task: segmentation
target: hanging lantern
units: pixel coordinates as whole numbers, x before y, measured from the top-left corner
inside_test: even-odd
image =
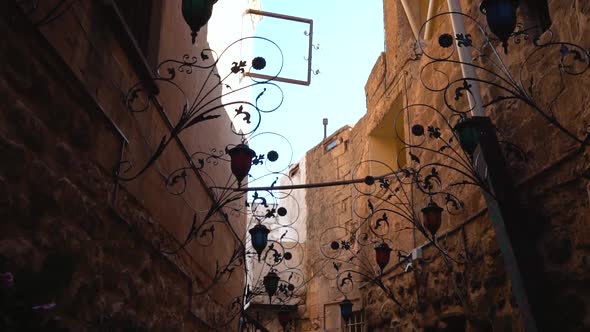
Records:
[[[441,225],[441,218],[443,209],[436,204],[436,203],[431,201],[426,207],[421,210],[423,214],[423,224],[426,229],[434,236],[440,227]]]
[[[377,263],[381,270],[382,271],[389,262],[390,260],[390,256],[392,249],[384,242],[381,243],[374,248],[375,250],[376,259]]]
[[[291,319],[290,314],[290,312],[284,309],[283,309],[278,312],[278,318],[279,322],[283,328],[283,329],[287,329],[286,328],[289,323]]]
[[[340,305],[341,315],[343,319],[347,322],[351,315],[352,315],[353,303],[349,300],[345,298],[339,305]]]
[[[231,159],[231,170],[238,182],[238,185],[241,185],[242,180],[247,176],[250,170],[252,164],[252,160],[257,154],[245,144],[240,144],[227,151]]]
[[[212,14],[213,6],[218,0],[182,0],[182,11],[183,17],[186,22],[191,30],[192,43],[194,44],[196,40],[197,33],[209,20]]]
[[[272,296],[276,293],[280,279],[280,278],[275,272],[271,270],[263,279],[263,284],[267,293],[269,296],[269,301],[271,300]]]
[[[501,40],[505,53],[507,53],[507,41],[516,28],[516,10],[519,3],[515,0],[483,0],[480,5],[480,10],[486,17],[488,25],[492,33]]]
[[[258,260],[260,261],[262,251],[266,248],[268,241],[268,235],[270,231],[267,227],[261,224],[258,224],[248,231],[251,236],[251,240],[252,246],[255,250],[258,255]]]
[[[477,147],[479,143],[480,138],[481,134],[479,129],[476,123],[476,117],[471,118],[464,118],[458,123],[454,126],[453,130],[457,136],[462,149],[470,155],[472,155]]]

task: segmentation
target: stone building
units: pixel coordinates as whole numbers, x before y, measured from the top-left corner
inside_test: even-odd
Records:
[[[475,70],[482,80],[499,83],[495,74],[510,71],[540,109],[551,109],[546,119],[520,98],[502,100],[508,93],[497,85],[479,83],[485,113],[493,123],[507,167],[500,180],[508,190],[497,189],[494,193],[502,206],[506,231],[498,233],[496,214],[499,210],[489,201],[488,181],[467,186],[466,174],[492,174],[495,160],[487,160],[488,166],[479,164],[484,152],[479,150],[450,162],[450,149],[459,148],[451,129],[460,119],[450,108],[463,109],[465,117],[473,107],[468,101],[477,82],[465,89],[462,70],[458,58],[460,41],[481,42],[483,34],[468,17],[463,17],[468,37],[456,35],[449,15],[436,16],[449,10],[446,0],[412,1],[384,0],[385,50],[377,60],[366,84],[367,113],[356,125],[340,129],[305,154],[306,184],[345,181],[339,186],[306,189],[302,199],[307,213],[306,274],[314,276],[309,282],[301,331],[530,331],[532,325],[541,331],[584,331],[590,328],[588,249],[590,198],[588,194],[590,160],[586,137],[590,116],[586,87],[589,83],[588,60],[590,8],[585,1],[548,1],[552,30],[539,35],[538,28],[510,37],[507,54],[495,36],[487,47],[470,51],[469,58],[482,67],[494,68],[491,72]],[[445,208],[436,240],[406,219],[423,220],[421,210],[428,205],[430,189],[413,190],[406,184],[399,184],[393,191],[397,179],[404,178],[404,168],[421,169],[423,181],[435,167],[443,190],[452,196],[432,196],[434,201]],[[329,250],[338,251],[348,241],[358,246],[347,251],[357,260],[365,259],[364,274],[358,277],[349,292],[342,292],[345,262],[332,258]],[[517,21],[538,26],[542,2],[520,1]],[[375,262],[373,245],[386,238],[392,250],[390,262],[381,273]],[[398,205],[410,206],[408,218],[377,206],[402,192],[409,194]],[[486,17],[480,10],[478,1],[448,1],[460,4],[463,12],[486,26]],[[569,63],[570,46],[546,44],[536,52],[532,40],[539,36],[541,45],[549,41],[564,41],[581,46],[578,59]],[[345,297],[353,303],[353,317],[346,323],[341,319],[340,304]],[[390,180],[384,188],[379,181],[363,181],[368,174],[376,178],[388,174]],[[376,221],[386,218],[387,234],[376,234]],[[573,68],[577,64],[581,65],[580,75],[567,75]],[[491,59],[497,54],[504,62],[495,67]],[[514,266],[519,268],[519,284],[514,285]],[[506,257],[506,246],[511,245],[515,255]],[[362,240],[372,245],[360,245],[359,234],[369,234]],[[565,134],[555,124],[560,125],[574,135]],[[456,169],[437,166],[446,162]],[[457,77],[456,85],[445,85]],[[530,307],[521,305],[523,297]]]
[[[193,172],[197,160],[191,160],[191,152],[225,148],[239,139],[230,130],[234,110],[221,108],[212,114],[219,117],[176,135],[156,162],[136,179],[125,181],[145,165],[163,137],[170,138],[172,126],[184,110],[178,92],[162,83],[153,71],[157,64],[167,59],[183,60],[184,53],[206,62],[202,49],[223,47],[233,40],[223,40],[227,36],[239,38],[250,33],[254,26],[242,16],[246,9],[257,5],[257,1],[238,1],[211,18],[211,24],[224,30],[200,29],[195,44],[191,44],[191,31],[183,19],[180,0],[128,1],[2,1],[0,8],[0,139],[0,215],[2,232],[0,236],[0,271],[3,277],[1,330],[88,331],[205,331],[234,329],[238,322],[229,309],[235,298],[243,295],[244,274],[223,272],[224,282],[218,283],[220,266],[231,262],[237,242],[246,234],[244,217],[217,210],[216,193],[209,188],[214,183],[225,183],[231,175],[229,167],[216,167],[209,171],[207,179]],[[211,87],[203,74],[183,70],[181,65],[176,71],[178,83],[192,100],[201,86]],[[148,92],[150,109],[142,113],[129,113],[129,104],[136,101],[130,92],[135,88]],[[206,246],[198,241],[183,242],[193,231],[191,224],[217,219],[216,227],[200,231],[198,240],[216,234]],[[182,193],[174,192],[171,179],[193,181]],[[213,99],[225,92],[214,84],[210,93]],[[172,171],[183,167],[188,173],[174,179]],[[242,50],[231,56],[252,58]]]

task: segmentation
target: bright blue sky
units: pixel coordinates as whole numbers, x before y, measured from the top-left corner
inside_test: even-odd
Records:
[[[347,0],[262,0],[262,10],[288,15],[312,19],[314,23],[314,35],[313,42],[320,45],[320,49],[314,51],[312,68],[321,72],[318,76],[312,76],[311,86],[301,86],[281,83],[285,96],[284,104],[276,112],[263,115],[261,127],[258,132],[269,131],[277,132],[287,137],[293,146],[295,162],[323,139],[322,118],[329,118],[328,135],[346,124],[355,124],[366,112],[364,87],[373,66],[384,47],[383,16],[383,0],[370,0],[362,2]],[[302,33],[307,27],[302,24],[288,23],[267,17],[257,25],[256,35],[270,38],[278,44],[286,55],[284,74],[301,79],[305,77],[307,64],[304,59],[307,49],[307,37]],[[257,151],[263,153],[272,147],[272,142],[268,142],[268,147],[252,146]]]

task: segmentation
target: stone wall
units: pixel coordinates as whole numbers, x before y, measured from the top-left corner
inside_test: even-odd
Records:
[[[307,208],[307,216],[306,223],[307,233],[305,257],[305,275],[310,278],[306,291],[305,311],[303,314],[302,331],[339,331],[341,321],[338,303],[345,297],[338,290],[335,282],[331,277],[324,274],[326,262],[320,247],[324,238],[324,231],[331,227],[341,225],[348,225],[352,222],[351,203],[351,188],[346,186],[311,189],[306,190],[305,201]],[[340,180],[350,178],[352,164],[350,151],[350,137],[351,129],[348,125],[336,131],[307,153],[305,158],[306,164],[306,183],[319,183]],[[357,309],[362,306],[358,294],[350,294],[349,299],[355,302]],[[331,150],[327,150],[327,145],[335,139],[338,143]]]
[[[523,164],[508,158],[511,174],[516,185],[520,205],[529,214],[522,222],[521,241],[526,242],[532,260],[539,259],[540,267],[524,266],[525,283],[532,284],[536,293],[532,299],[540,329],[550,331],[558,329],[580,331],[588,328],[589,307],[587,290],[581,284],[588,281],[586,257],[588,249],[587,242],[577,235],[588,233],[588,219],[585,215],[589,208],[588,196],[584,189],[587,184],[588,150],[572,148],[575,144],[524,105],[516,103],[505,103],[489,112],[498,129],[500,138],[518,144],[532,158]],[[404,265],[395,265],[387,277],[388,283],[406,306],[407,311],[392,305],[379,289],[370,289],[365,294],[370,325],[377,331],[450,330],[458,317],[465,320],[465,329],[469,331],[522,330],[522,324],[493,229],[485,213],[482,197],[478,192],[467,188],[460,194],[466,206],[462,214],[444,219],[439,240],[453,257],[468,257],[467,264],[449,264],[428,243],[424,248],[424,260],[419,271],[403,272]],[[378,59],[366,88],[368,115],[381,113],[394,98],[388,95],[391,84],[389,78],[408,72],[409,104],[427,102],[440,109],[444,109],[439,96],[421,88],[421,80],[437,79],[428,75],[417,76],[427,59],[412,61],[411,56],[401,60],[398,48],[411,31],[397,2],[385,1],[387,53]],[[586,34],[579,32],[588,29],[588,12],[584,5],[576,1],[550,1],[553,20],[553,29],[558,40],[570,41],[587,48],[590,44]],[[590,116],[582,87],[589,78],[586,73],[580,77],[567,77],[567,95],[558,99],[555,113],[561,123],[581,136]],[[512,45],[506,62],[511,70],[515,70],[531,46]],[[545,77],[538,98],[551,95],[559,84],[555,71]],[[423,41],[426,47],[431,46],[442,32],[452,32],[447,24],[436,24],[433,40]],[[462,1],[463,10],[481,21],[486,21],[471,2]],[[413,118],[412,124],[433,125],[436,121],[424,113]],[[457,74],[457,67],[437,67],[450,75]],[[484,98],[499,92],[483,87]],[[545,63],[531,69],[541,71],[548,68],[549,58]],[[530,279],[533,270],[541,281]],[[356,132],[363,123],[363,118],[352,131]],[[453,181],[453,174],[444,174],[447,180]],[[425,239],[419,236],[417,244],[425,243]],[[401,247],[409,248],[410,241]],[[409,42],[402,49],[409,49]],[[570,23],[562,21],[567,17]]]
[[[487,113],[495,124],[500,140],[514,143],[524,150],[527,158],[520,161],[503,143],[504,151],[519,210],[511,228],[516,250],[528,257],[520,267],[539,328],[543,331],[582,331],[588,329],[590,313],[587,266],[590,199],[587,194],[589,158],[588,149],[575,144],[527,106],[512,100],[487,108]],[[423,250],[423,259],[412,263],[412,268],[407,268],[408,260],[397,263],[393,256],[381,280],[403,306],[398,306],[378,287],[370,284],[362,286],[354,296],[355,310],[365,308],[369,328],[377,331],[523,331],[524,325],[500,248],[481,191],[473,186],[447,186],[465,178],[455,172],[442,170],[440,174],[445,183],[443,187],[461,199],[464,206],[453,214],[445,212],[437,243],[447,257],[403,218],[390,218],[394,249],[407,253],[417,247]],[[356,165],[370,156],[369,134],[386,118],[387,113],[402,97],[403,105],[426,104],[442,111],[441,117],[424,107],[400,117],[407,129],[401,137],[414,145],[421,139],[411,135],[411,125],[439,127],[444,136],[450,134],[445,119],[453,119],[439,92],[426,90],[424,84],[439,84],[445,80],[440,71],[453,78],[462,73],[456,65],[442,64],[434,70],[420,72],[428,60],[417,45],[400,1],[386,0],[384,4],[386,51],[377,60],[366,85],[367,113],[350,131],[346,153],[324,152],[321,144],[307,153],[307,183],[349,179],[370,174],[371,168]],[[353,211],[358,194],[348,186],[325,189],[309,189],[306,194],[308,207],[308,261],[322,261],[320,250],[322,232],[332,226],[348,227],[363,221]],[[588,86],[589,74],[565,77],[566,91],[555,99],[554,114],[563,125],[582,138],[590,120],[587,95],[582,87]],[[554,38],[590,47],[588,6],[581,1],[550,1]],[[338,331],[342,325],[329,315],[338,315],[337,303],[343,298],[320,273],[311,283],[307,301],[309,322],[305,330]],[[548,52],[544,57],[528,63],[526,77],[542,78],[536,85],[535,99],[548,106],[559,86],[558,54]],[[508,70],[517,72],[527,53],[533,49],[529,39],[518,45],[512,40],[506,60]],[[439,34],[452,32],[450,20],[443,19],[434,21],[432,38],[421,41],[422,48],[440,55],[446,50],[437,49]],[[460,1],[464,12],[484,23],[485,18],[472,1]],[[443,157],[412,150],[422,163],[445,161]],[[418,192],[414,197],[413,210],[418,215],[427,198]],[[500,90],[481,85],[484,99],[500,95]],[[447,12],[445,1],[436,1],[437,12]],[[408,155],[408,166],[420,166]],[[340,171],[344,159],[350,173]],[[370,247],[365,253],[370,260],[374,256]],[[427,146],[439,150],[441,145],[435,142]],[[341,202],[351,202],[345,209],[340,209]],[[464,97],[457,106],[467,107]],[[366,206],[355,212],[367,213]],[[322,325],[325,320],[334,319],[330,324]],[[475,26],[468,23],[466,28],[474,30]],[[437,197],[437,204],[442,205],[442,197]],[[473,39],[481,37],[474,32]]]
[[[52,24],[36,29],[22,13],[8,4],[3,4],[0,25],[4,37],[1,42],[0,109],[0,145],[2,153],[0,176],[2,232],[0,236],[0,271],[14,274],[14,288],[2,293],[4,303],[10,303],[9,325],[29,324],[30,330],[49,323],[74,331],[98,330],[203,331],[229,328],[215,323],[227,319],[227,304],[242,292],[243,276],[235,272],[229,282],[202,295],[193,294],[211,281],[217,262],[223,262],[232,251],[230,231],[219,226],[215,238],[224,239],[205,249],[193,243],[177,255],[164,256],[157,248],[185,237],[195,211],[206,211],[212,204],[205,187],[194,179],[190,190],[182,197],[173,196],[165,191],[163,174],[187,163],[178,145],[172,146],[160,163],[138,180],[124,183],[114,181],[113,173],[121,158],[145,159],[149,151],[145,146],[158,142],[167,131],[165,122],[156,111],[138,119],[127,112],[124,98],[128,89],[140,79],[104,13],[103,5],[93,1],[79,1],[65,14]],[[228,118],[223,114],[222,118],[193,135],[185,136],[190,151],[211,147],[212,139],[222,147],[231,142]],[[187,36],[176,50],[179,56],[193,49],[177,9],[174,24],[161,38],[170,38],[175,34]],[[239,233],[246,233],[241,219],[229,216]],[[229,169],[212,171],[213,178],[229,176]],[[47,313],[38,313],[31,307],[50,303]],[[206,28],[199,35],[199,47],[206,47]],[[180,7],[167,0],[168,12]],[[162,93],[162,103],[171,96]]]

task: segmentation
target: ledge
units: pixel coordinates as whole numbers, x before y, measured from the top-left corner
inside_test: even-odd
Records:
[[[118,7],[113,0],[103,0],[103,4],[105,9],[105,13],[108,20],[112,24],[113,32],[120,44],[120,45],[129,58],[129,62],[138,76],[147,91],[152,95],[156,95],[159,93],[159,89],[155,82],[154,77],[148,64],[146,59],[137,42],[133,36],[129,27],[125,21]]]

